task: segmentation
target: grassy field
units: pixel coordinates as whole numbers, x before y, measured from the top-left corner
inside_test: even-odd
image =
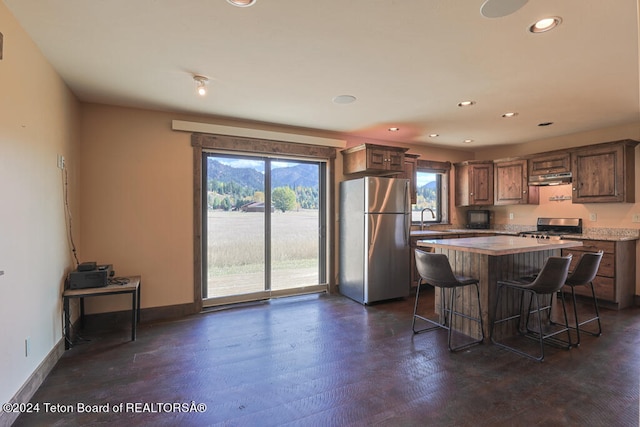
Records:
[[[264,213],[259,213],[232,211],[208,211],[208,297],[235,295],[242,293],[264,290]],[[318,284],[318,257],[319,247],[317,210],[299,210],[301,211],[272,212],[272,289],[285,289]]]

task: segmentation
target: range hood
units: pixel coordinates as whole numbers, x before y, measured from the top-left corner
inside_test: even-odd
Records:
[[[528,184],[534,186],[560,185],[563,184],[570,184],[572,180],[572,172],[563,172],[561,173],[556,173],[530,176]]]

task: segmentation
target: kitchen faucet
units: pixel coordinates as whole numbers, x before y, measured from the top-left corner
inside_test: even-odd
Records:
[[[431,212],[433,220],[434,219],[436,218],[434,211],[430,208],[426,207],[427,208],[422,209],[421,213],[420,230],[422,231],[424,228],[424,212],[425,210],[429,210]]]

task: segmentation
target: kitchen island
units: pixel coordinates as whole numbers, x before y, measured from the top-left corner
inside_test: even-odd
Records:
[[[549,256],[560,256],[561,249],[582,246],[581,241],[526,238],[515,236],[492,236],[449,239],[418,240],[417,248],[446,254],[454,272],[461,275],[473,277],[479,280],[481,305],[482,311],[481,315],[484,325],[485,342],[488,341],[495,308],[497,281],[511,279],[530,275],[539,271]],[[477,317],[477,305],[475,301],[475,291],[468,287],[457,293],[456,307],[464,307],[463,311]],[[478,338],[479,334],[474,322],[463,321],[454,328],[466,334]],[[436,312],[439,312],[440,290],[436,287]],[[513,299],[503,298],[504,304],[512,306],[518,302]]]

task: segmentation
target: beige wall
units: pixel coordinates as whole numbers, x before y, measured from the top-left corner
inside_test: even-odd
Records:
[[[0,29],[4,37],[3,58],[0,62],[0,220],[0,269],[5,273],[0,278],[0,321],[2,325],[0,339],[0,403],[9,401],[53,348],[62,338],[62,308],[61,295],[66,274],[73,266],[65,224],[62,171],[57,168],[57,154],[65,156],[71,183],[69,202],[76,225],[80,223],[76,185],[78,173],[77,160],[79,155],[78,118],[79,105],[69,90],[6,8],[0,1]],[[25,357],[25,341],[30,338],[31,353]]]
[[[82,227],[81,260],[112,264],[117,276],[142,275],[141,307],[156,307],[193,302],[193,159],[189,133],[171,131],[171,120],[177,117],[172,114],[83,103],[82,115],[81,194]],[[86,304],[87,312],[128,309],[130,298],[124,295],[87,300]]]

